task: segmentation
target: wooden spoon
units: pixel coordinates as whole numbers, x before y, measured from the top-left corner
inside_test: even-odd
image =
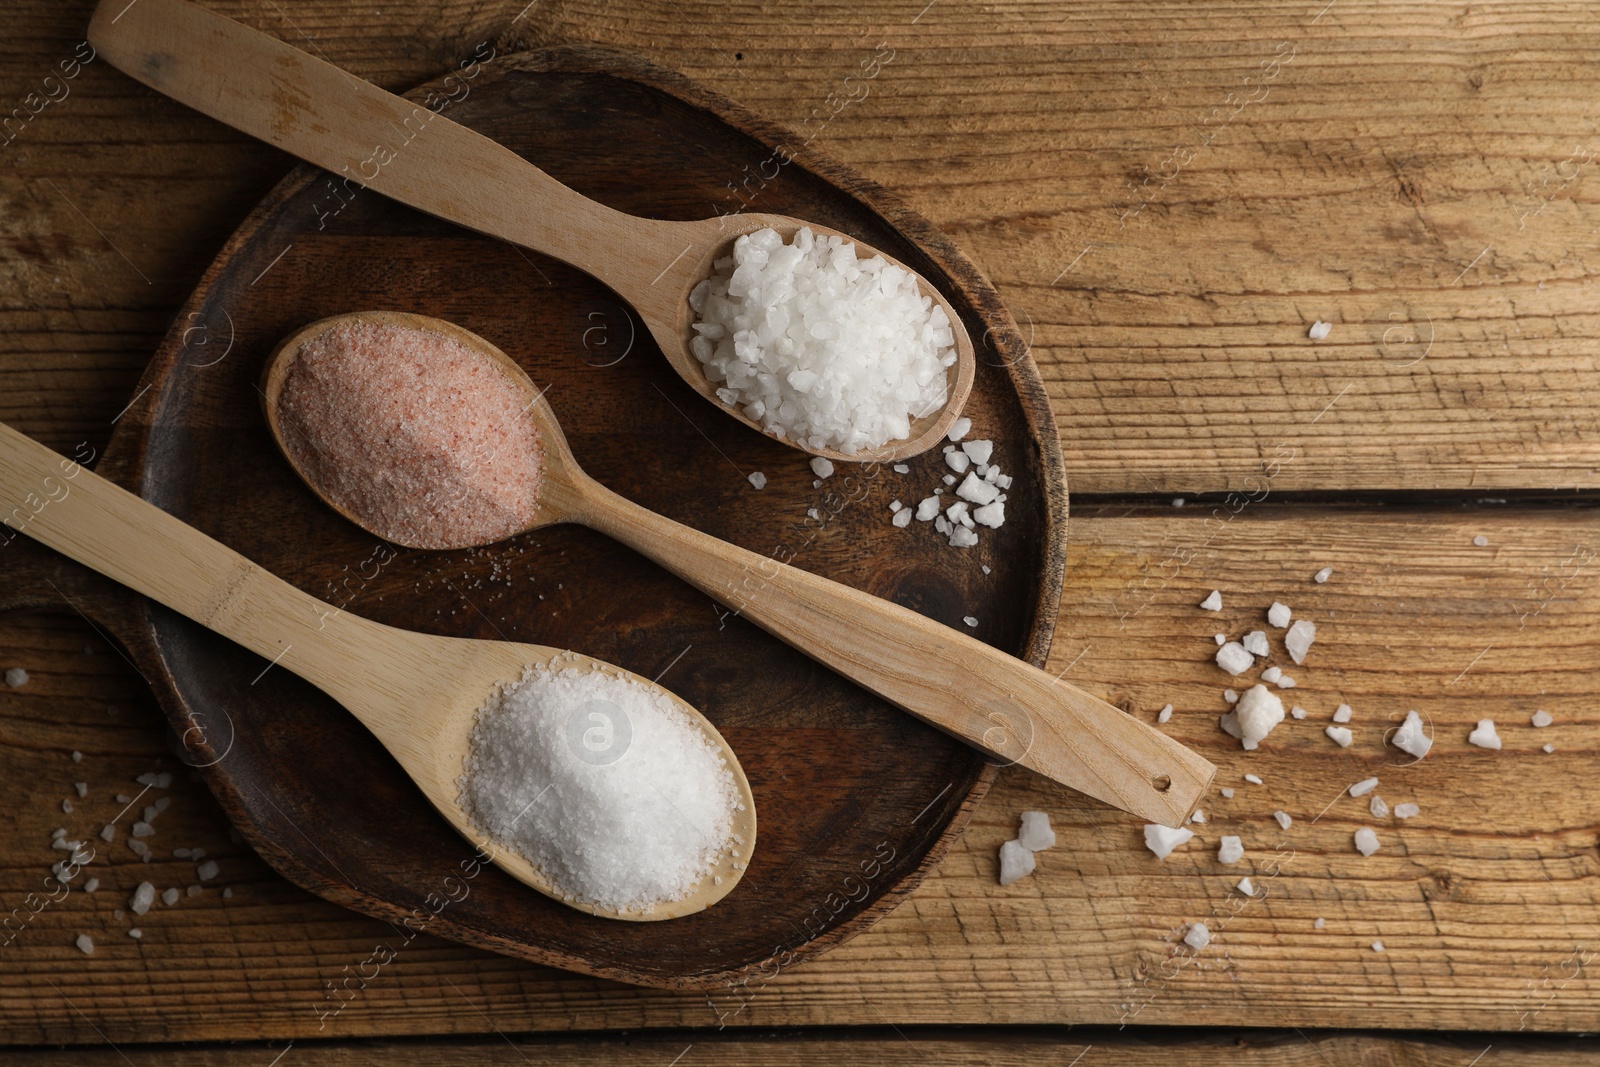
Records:
[[[632,217],[591,200],[561,184],[509,149],[436,113],[470,91],[466,77],[455,74],[459,89],[430,99],[428,108],[400,98],[279,40],[181,0],[103,0],[93,16],[88,37],[98,54],[137,80],[215,119],[413,208],[560,259],[604,281],[635,309],[676,371],[700,394],[736,419],[764,433],[761,425],[722,401],[689,348],[694,317],[687,295],[740,235],[771,226],[787,240],[804,224],[820,234],[848,234],[785,216],[752,212],[684,223]],[[943,306],[952,326],[958,359],[947,371],[947,402],[942,410],[912,422],[909,437],[851,456],[825,448],[814,453],[838,461],[897,460],[923,453],[941,440],[964,406],[974,381],[975,359],[972,341],[953,306],[920,276],[922,291]],[[902,263],[857,241],[858,254]],[[774,439],[809,452],[796,442],[773,434]]]
[[[518,364],[490,342],[450,322],[423,316],[383,311],[347,314],[311,323],[282,341],[265,366],[262,389],[265,416],[280,448],[315,492],[336,511],[380,537],[406,545],[403,534],[376,526],[295,461],[279,400],[303,345],[344,322],[366,322],[440,333],[486,355],[503,369],[507,386],[523,401],[540,438],[544,462],[537,507],[525,531],[568,521],[586,525],[624,543],[813,658],[900,707],[1007,763],[1017,763],[1146,819],[1177,827],[1188,817],[1216,771],[1206,760],[1136,718],[1014,657],[905,608],[732,545],[658,515],[606,489],[579,469],[551,408]],[[411,547],[467,548],[479,542],[439,540]]]
[[[595,915],[626,920],[664,920],[701,911],[729,893],[742,876],[744,863],[727,853],[688,897],[644,911],[624,913],[570,901],[524,858],[495,844],[474,826],[459,801],[457,784],[477,711],[500,684],[518,679],[526,667],[550,665],[625,675],[618,667],[546,646],[431,636],[386,626],[346,613],[295,588],[187,524],[0,423],[0,522],[167,606],[310,681],[350,710],[386,747],[449,823],[514,877],[548,896]],[[738,850],[747,862],[756,837],[754,797],[735,755],[713,725],[688,703],[662,689],[713,740],[733,774],[743,809],[735,813],[733,832],[743,839]]]

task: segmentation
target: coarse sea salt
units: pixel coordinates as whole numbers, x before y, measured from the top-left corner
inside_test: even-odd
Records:
[[[1333,573],[1332,567],[1325,567],[1314,574],[1313,579],[1317,584],[1323,584],[1327,582]]]
[[[1531,717],[1531,725],[1537,728],[1542,728],[1550,726],[1553,722],[1553,717],[1547,712],[1541,709],[1535,711]]]
[[[1210,611],[1220,611],[1222,607],[1222,600],[1220,591],[1214,590],[1198,605],[1203,609]]]
[[[1309,649],[1315,638],[1316,628],[1312,622],[1303,619],[1294,622],[1285,635],[1285,647],[1296,664],[1302,664]]]
[[[1353,743],[1353,732],[1347,727],[1331,725],[1325,728],[1326,735],[1341,747],[1347,748]]]
[[[535,519],[543,460],[537,429],[521,389],[509,381],[494,357],[445,334],[406,326],[352,320],[335,326],[303,344],[286,377],[277,409],[285,450],[321,494],[380,537],[411,547],[438,549],[462,548],[500,540],[524,529]]]
[[[1219,862],[1228,865],[1238,862],[1245,855],[1240,836],[1223,836],[1219,844],[1218,857]]]
[[[1030,810],[1021,813],[1019,833],[1016,840],[1025,848],[1031,851],[1039,851],[1053,847],[1056,843],[1056,835],[1050,824],[1048,814],[1042,811]]]
[[[459,786],[462,803],[474,822],[498,843],[526,857],[565,898],[618,911],[638,911],[688,896],[733,844],[734,814],[739,802],[734,779],[717,746],[667,694],[631,677],[567,668],[529,668],[520,679],[493,695],[478,713]]]
[[[1403,819],[1408,819],[1417,816],[1420,812],[1420,806],[1415,803],[1406,802],[1394,805],[1393,812],[1396,818]]]
[[[1144,838],[1146,846],[1158,859],[1164,859],[1176,848],[1193,839],[1194,832],[1183,828],[1171,828],[1155,824],[1145,824],[1144,829]]]
[[[1190,925],[1183,939],[1184,943],[1197,952],[1206,948],[1211,940],[1211,934],[1205,923],[1197,922]]]
[[[1292,824],[1292,817],[1282,810],[1278,810],[1273,813],[1273,816],[1280,826],[1281,829],[1286,830],[1290,828]]]
[[[1024,846],[1017,840],[1009,840],[1002,844],[999,851],[999,881],[1001,886],[1007,886],[1032,873],[1037,865],[1033,851]]]
[[[696,315],[691,348],[724,403],[736,407],[766,430],[810,449],[828,448],[849,455],[909,436],[912,420],[938,412],[947,400],[946,368],[956,363],[953,331],[942,305],[922,294],[916,276],[876,255],[861,260],[852,241],[801,227],[789,243],[770,227],[736,238],[731,255],[714,262],[712,275],[695,286],[688,300]]]
[[[1217,665],[1232,675],[1236,676],[1248,670],[1254,663],[1254,657],[1239,642],[1228,642],[1218,649],[1215,659]]]
[[[1410,710],[1401,725],[1390,738],[1390,743],[1396,747],[1419,759],[1427,755],[1431,748],[1432,738],[1425,734],[1421,718],[1415,710]]]
[[[1292,616],[1291,609],[1280,602],[1274,601],[1267,611],[1267,619],[1272,626],[1282,628],[1288,625]]]
[[[1157,722],[1161,724],[1167,723],[1171,718],[1174,710],[1172,704],[1168,703],[1158,712]]]
[[[1353,714],[1353,710],[1348,704],[1341,704],[1336,709],[1331,719],[1336,723],[1344,724],[1350,722]]]
[[[1241,642],[1244,648],[1254,656],[1266,656],[1270,654],[1270,647],[1265,632],[1260,630],[1248,633],[1243,637]]]
[[[1482,748],[1498,750],[1502,748],[1501,740],[1496,732],[1495,723],[1490,719],[1481,719],[1475,729],[1470,732],[1468,739],[1469,743]]]
[[[1369,857],[1381,849],[1376,833],[1370,828],[1364,827],[1357,830],[1354,835],[1354,842],[1356,847],[1363,855]]]
[[[1369,777],[1351,785],[1348,790],[1351,797],[1359,797],[1364,795],[1371,791],[1378,786],[1380,780],[1376,777]]]
[[[5,671],[4,679],[7,686],[13,688],[19,688],[27,684],[29,677],[28,672],[22,668],[10,668]]]

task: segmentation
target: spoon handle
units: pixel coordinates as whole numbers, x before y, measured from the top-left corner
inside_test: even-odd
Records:
[[[284,582],[231,549],[148,502],[0,422],[0,550],[19,532],[157,601],[338,695],[339,680],[356,681],[363,668],[351,658],[341,638],[354,617],[339,618],[336,609]]]
[[[590,481],[572,517],[632,547],[769,632],[906,711],[1009,764],[1017,763],[1140,817],[1171,826],[1179,826],[1193,810],[1215,774],[1214,766],[1176,741],[1109,704],[995,648],[898,605],[738,547],[656,514]]]
[[[683,253],[675,224],[633,217],[595,202],[566,187],[507,148],[443,116],[440,111],[467,98],[482,65],[469,59],[420,105],[401,98],[282,41],[182,0],[101,0],[87,34],[98,54],[132,77],[179,102],[332,173],[326,204],[317,206],[319,221],[335,213],[362,187],[459,225],[541,251],[590,273],[624,294],[651,293],[650,281],[668,260]]]

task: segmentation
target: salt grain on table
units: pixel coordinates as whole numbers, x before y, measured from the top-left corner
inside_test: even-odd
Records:
[[[1481,748],[1498,750],[1502,748],[1501,740],[1497,734],[1494,722],[1490,719],[1481,719],[1474,730],[1470,733],[1468,739],[1469,743]]]
[[[1378,851],[1380,847],[1376,834],[1371,828],[1364,827],[1355,831],[1354,840],[1356,848],[1365,856],[1369,857]]]
[[[1035,869],[1036,863],[1034,853],[1015,840],[1009,840],[1002,844],[999,851],[999,881],[1001,886],[1007,886],[1032,873]]]
[[[1376,788],[1379,783],[1379,779],[1375,777],[1369,777],[1351,785],[1349,788],[1349,795],[1353,797],[1359,797],[1364,795]]]
[[[1200,603],[1199,607],[1205,610],[1212,611],[1220,611],[1222,607],[1222,600],[1220,591],[1214,590]]]
[[[1197,922],[1190,925],[1183,939],[1184,943],[1197,952],[1206,948],[1210,943],[1211,935],[1207,926],[1202,922]]]
[[[1282,628],[1288,625],[1292,616],[1291,609],[1280,602],[1274,601],[1267,611],[1267,619],[1272,626]]]
[[[84,955],[93,955],[94,951],[94,944],[92,940],[88,935],[80,934],[75,941],[76,946]]]
[[[1176,848],[1191,840],[1194,835],[1193,831],[1181,828],[1171,828],[1155,824],[1145,824],[1144,829],[1145,846],[1160,859],[1164,859]]]
[[[137,915],[144,915],[149,909],[155,898],[154,886],[148,882],[142,882],[136,888],[130,899],[129,906],[133,913]]]
[[[1331,725],[1325,728],[1325,733],[1341,747],[1347,748],[1353,743],[1353,732],[1347,727]]]
[[[1292,824],[1292,818],[1285,811],[1278,810],[1273,813],[1273,816],[1283,830],[1288,830]]]
[[[1217,664],[1231,675],[1236,676],[1248,670],[1254,663],[1254,658],[1239,642],[1228,642],[1218,649],[1215,659]]]
[[[1388,816],[1390,812],[1389,807],[1380,795],[1374,793],[1369,803],[1369,812],[1376,818],[1383,818]]]
[[[1478,547],[1487,547],[1489,543],[1488,538],[1482,535],[1478,535],[1473,538],[1473,544]]]
[[[1553,717],[1547,712],[1541,709],[1535,711],[1531,717],[1531,724],[1536,728],[1542,728],[1550,726],[1553,722]]]
[[[6,685],[11,688],[19,688],[27,684],[29,677],[28,672],[22,668],[10,668],[5,671],[4,678]]]
[[[1038,851],[1054,847],[1056,843],[1056,836],[1046,812],[1030,810],[1020,813],[1020,828],[1017,839],[1020,844],[1031,851]]]
[[[1252,784],[1260,785],[1264,784],[1262,779],[1253,773],[1248,773],[1242,776],[1244,780]]]
[[[834,473],[834,465],[829,459],[819,456],[814,456],[809,461],[810,468],[818,479],[826,479]]]
[[[1331,323],[1316,320],[1308,330],[1308,338],[1314,341],[1320,341],[1326,339],[1329,335],[1331,331]]]
[[[1217,860],[1222,864],[1229,865],[1237,862],[1244,857],[1244,853],[1241,838],[1237,836],[1223,836],[1220,841]]]
[[[1390,742],[1396,747],[1419,759],[1427,755],[1433,742],[1424,732],[1421,718],[1415,710],[1411,710],[1404,721],[1391,737]]]
[[[1266,656],[1270,654],[1270,648],[1265,632],[1257,630],[1246,634],[1242,640],[1242,645],[1247,651],[1256,656]]]
[[[1294,622],[1285,635],[1285,646],[1295,664],[1302,664],[1309,649],[1315,638],[1316,627],[1312,622],[1303,619]]]
[[[1414,803],[1408,803],[1395,804],[1393,811],[1396,818],[1403,819],[1408,819],[1420,814],[1420,806]]]
[[[1332,719],[1335,723],[1345,724],[1350,722],[1353,714],[1352,708],[1346,704],[1342,704],[1338,706],[1333,714]]]
[[[1323,584],[1327,582],[1333,573],[1332,567],[1324,567],[1313,576],[1313,580],[1319,584]]]
[[[1308,713],[1303,707],[1297,706],[1292,706],[1290,713],[1292,717],[1298,720],[1304,719]]]
[[[1255,888],[1250,877],[1246,876],[1239,880],[1235,888],[1240,892],[1248,896],[1253,896],[1255,892]]]
[[[1173,706],[1170,702],[1162,708],[1158,714],[1157,722],[1161,724],[1165,724],[1171,719],[1173,712]]]

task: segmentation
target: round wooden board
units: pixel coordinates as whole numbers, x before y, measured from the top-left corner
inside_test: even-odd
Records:
[[[371,735],[312,686],[160,607],[105,613],[139,622],[119,631],[229,815],[276,870],[327,899],[414,930],[593,975],[668,988],[715,989],[788,967],[860,932],[910,893],[958,834],[995,772],[978,754],[839,678],[616,543],[580,527],[554,527],[473,552],[413,552],[382,544],[322,506],[282,460],[262,423],[257,385],[263,359],[282,336],[312,320],[353,309],[396,309],[442,317],[483,335],[518,360],[547,392],[582,467],[616,491],[681,522],[900,603],[957,628],[973,615],[978,637],[1041,665],[1056,615],[1065,555],[1066,490],[1056,434],[1039,376],[1011,319],[979,272],[918,216],[878,189],[723,99],[631,55],[567,48],[491,59],[455,88],[448,116],[494,137],[584,194],[635,214],[685,220],[749,206],[833,225],[897,256],[943,288],[979,344],[978,380],[967,411],[1014,482],[1005,526],[972,549],[953,549],[926,523],[894,528],[889,503],[929,496],[946,471],[939,449],[910,461],[910,474],[843,466],[818,488],[804,456],[722,416],[680,380],[614,293],[563,264],[427,217],[305,166],[289,174],[222,250],[153,361],[100,470],[306,590],[359,615],[426,632],[567,646],[659,680],[703,710],[735,748],[754,788],[761,825],[759,847],[740,887],[710,911],[665,923],[631,924],[592,918],[533,893],[489,865],[482,868]],[[760,492],[745,477],[759,470],[768,480]]]

